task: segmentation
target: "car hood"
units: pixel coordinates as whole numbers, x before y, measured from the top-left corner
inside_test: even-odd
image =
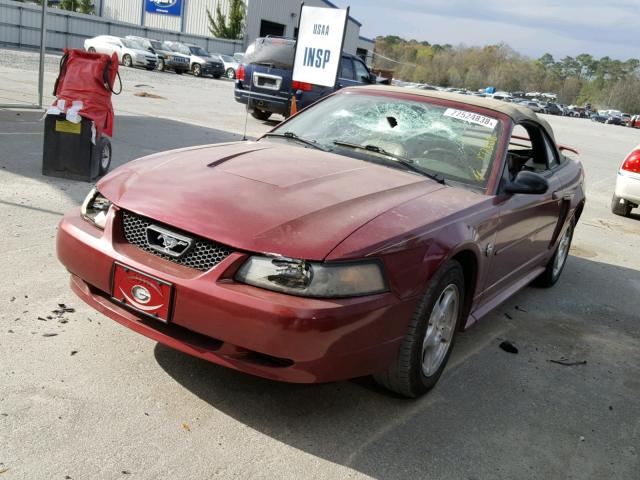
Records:
[[[275,254],[311,260],[322,260],[341,242],[357,229],[393,207],[445,187],[423,176],[331,153],[263,140],[259,142],[244,142],[196,147],[155,154],[126,164],[102,179],[97,186],[100,192],[119,207],[241,250]]]
[[[129,48],[130,51],[137,55],[144,56],[152,57],[156,57],[156,55],[154,53],[144,50],[132,48]]]
[[[209,57],[204,57],[196,55],[192,55],[191,57],[191,61],[197,62],[204,63],[212,62],[212,59]]]

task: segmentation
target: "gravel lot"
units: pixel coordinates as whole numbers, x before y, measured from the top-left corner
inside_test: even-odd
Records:
[[[0,479],[15,479],[386,478],[463,479],[637,479],[640,468],[640,255],[640,215],[626,219],[610,214],[609,205],[618,167],[627,151],[640,142],[640,131],[576,119],[549,117],[559,142],[579,148],[587,172],[588,200],[562,280],[551,290],[527,288],[461,336],[441,383],[427,397],[411,402],[379,391],[368,378],[313,387],[275,383],[234,372],[170,350],[124,328],[88,308],[69,291],[67,271],[56,261],[54,237],[61,214],[81,202],[90,185],[41,176],[42,112],[0,109],[0,217],[1,221],[0,344]],[[233,82],[123,68],[123,94],[116,98],[115,166],[158,150],[241,138],[245,118],[241,106],[233,102]],[[0,102],[34,102],[37,86],[35,53],[0,50]],[[58,57],[47,57],[46,92],[50,93],[57,70]],[[276,123],[248,119],[249,136],[259,135]],[[497,347],[504,338],[516,343],[521,353],[512,356]],[[563,357],[588,363],[568,368],[548,361]],[[161,99],[135,97],[140,90],[159,95]]]

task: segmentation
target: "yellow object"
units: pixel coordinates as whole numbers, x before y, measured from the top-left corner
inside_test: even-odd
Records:
[[[73,134],[81,134],[81,123],[76,124],[65,120],[56,120],[55,129],[56,132],[68,133]]]

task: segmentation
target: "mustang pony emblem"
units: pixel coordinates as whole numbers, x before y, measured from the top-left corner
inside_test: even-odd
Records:
[[[193,239],[170,231],[156,225],[149,225],[146,230],[147,243],[150,248],[158,252],[165,254],[174,258],[179,258],[189,251],[193,243]]]

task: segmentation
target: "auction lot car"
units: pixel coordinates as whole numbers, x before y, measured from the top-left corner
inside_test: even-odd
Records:
[[[612,199],[611,209],[614,214],[624,216],[629,216],[633,208],[637,208],[640,204],[640,144],[633,151],[628,154],[619,170],[617,178],[615,192]]]
[[[210,75],[217,79],[225,74],[225,70],[224,65],[221,60],[211,57],[209,53],[201,47],[196,45],[177,42],[165,42],[166,45],[174,51],[190,57],[190,69],[194,76],[201,77],[199,76]]]
[[[88,52],[96,52],[111,55],[115,52],[120,63],[127,67],[139,66],[151,70],[155,70],[158,60],[157,55],[146,50],[144,46],[135,40],[127,39],[113,36],[103,35],[85,40],[84,47]]]
[[[189,71],[190,67],[190,57],[171,50],[169,46],[157,40],[134,36],[127,36],[126,39],[135,40],[143,46],[149,51],[156,54],[158,57],[158,62],[157,69],[160,71],[164,71],[168,69],[172,69],[178,74],[182,74]]]
[[[297,108],[302,109],[340,88],[351,86],[375,84],[377,79],[359,57],[342,53],[336,85],[329,87],[296,81],[292,80],[294,56],[296,42],[292,39],[267,37],[258,39],[248,47],[244,62],[237,71],[234,95],[236,102],[248,104],[253,117],[260,120],[267,120],[274,113],[288,117],[291,110],[292,94],[295,94]]]
[[[547,287],[557,282],[567,260],[572,234],[585,202],[581,163],[563,155],[548,124],[528,109],[492,100],[431,91],[373,86],[343,89],[286,121],[256,141],[194,147],[152,155],[124,165],[101,180],[80,209],[67,214],[60,223],[57,240],[58,257],[71,274],[71,288],[90,305],[120,323],[161,343],[218,364],[271,379],[302,383],[325,382],[373,374],[380,384],[410,398],[424,393],[438,381],[458,334],[532,281]]]

